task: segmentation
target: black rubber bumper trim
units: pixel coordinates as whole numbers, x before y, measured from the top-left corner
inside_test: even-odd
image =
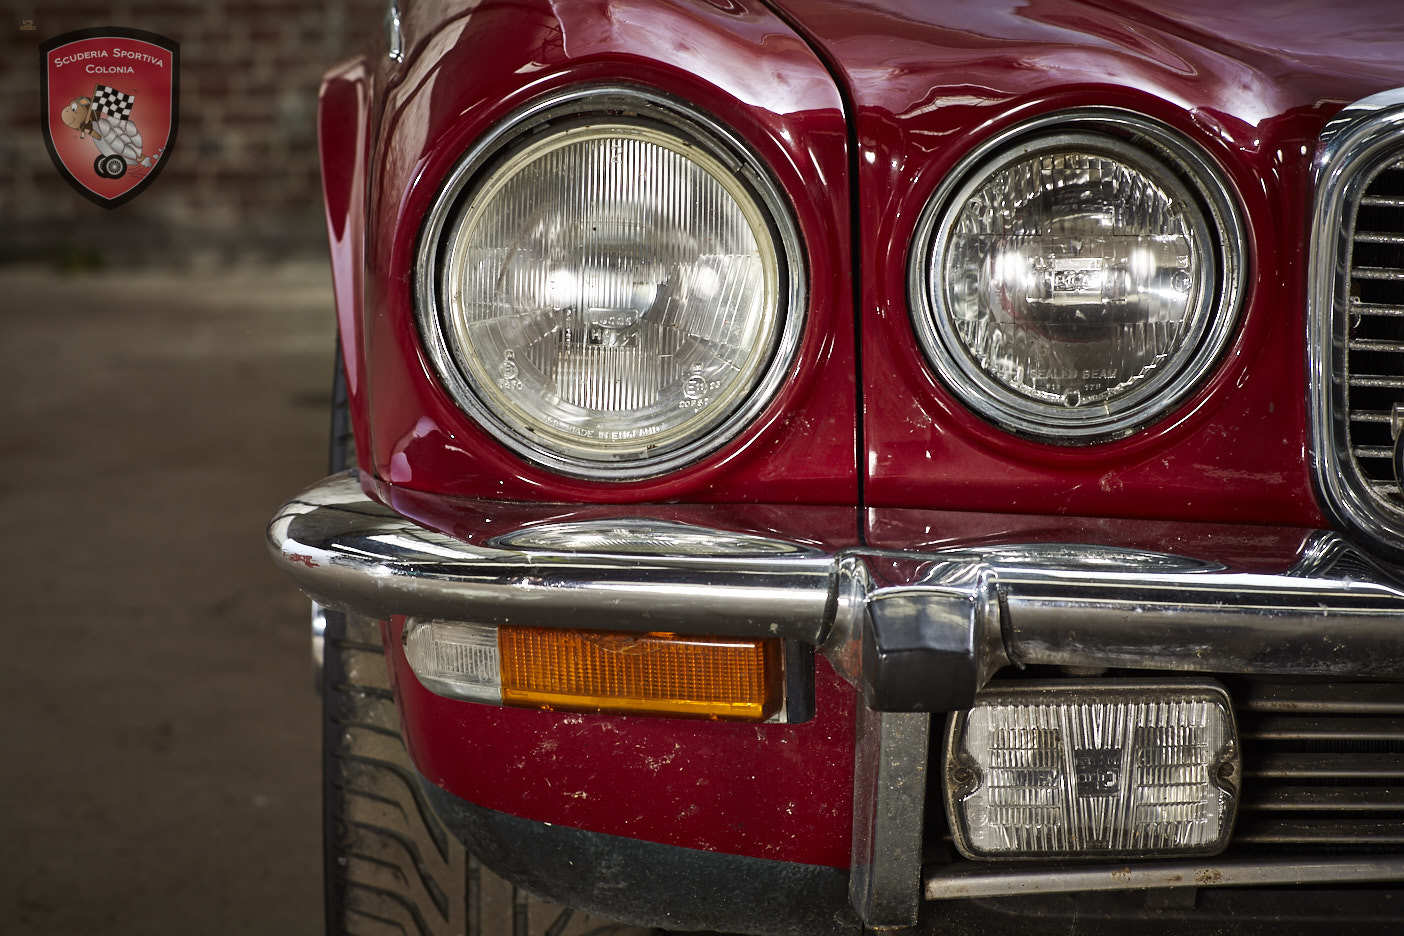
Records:
[[[847,899],[847,870],[703,851],[531,821],[469,803],[420,778],[427,796],[445,826],[491,870],[543,899],[619,921],[674,930],[714,930],[730,933],[810,936],[859,934],[862,928]]]

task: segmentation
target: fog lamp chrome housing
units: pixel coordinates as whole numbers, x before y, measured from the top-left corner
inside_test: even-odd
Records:
[[[936,191],[919,221],[909,266],[909,290],[918,337],[936,372],[962,401],[983,416],[1015,432],[1065,444],[1123,437],[1183,400],[1214,366],[1232,334],[1245,279],[1246,248],[1237,204],[1222,174],[1208,157],[1169,129],[1137,115],[1108,109],[1051,114],[999,135],[967,156]]]
[[[666,96],[628,87],[588,87],[553,96],[509,118],[473,147],[452,174],[428,218],[419,249],[417,311],[426,349],[446,389],[485,429],[518,454],[562,474],[619,481],[663,474],[712,452],[750,424],[773,398],[792,362],[803,330],[806,280],[799,235],[786,202],[762,164],[732,133],[710,118]]]
[[[951,717],[945,747],[944,782],[947,811],[956,848],[968,858],[981,859],[1068,857],[1142,857],[1216,854],[1226,847],[1236,813],[1240,771],[1236,725],[1227,693],[1216,684],[1112,682],[1089,685],[1023,683],[992,688],[982,693],[974,708]]]

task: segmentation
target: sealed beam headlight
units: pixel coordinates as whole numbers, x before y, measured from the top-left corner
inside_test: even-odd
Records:
[[[1108,684],[1024,683],[986,690],[971,710],[952,716],[948,732],[944,770],[947,811],[956,847],[969,858],[1112,857],[1214,854],[1226,847],[1236,811],[1239,765],[1235,723],[1227,694],[1215,684],[1113,682]]]
[[[1218,170],[1195,148],[1155,123],[1124,113],[1076,112],[1043,119],[996,139],[967,158],[930,202],[919,225],[909,278],[917,329],[929,358],[947,384],[973,409],[1007,428],[1053,441],[1082,442],[1118,437],[1140,427],[1186,396],[1214,365],[1232,333],[1243,281],[1244,249],[1237,209]]]
[[[464,158],[431,215],[421,247],[419,311],[422,333],[440,375],[461,406],[506,445],[551,469],[579,476],[619,479],[655,475],[690,462],[721,445],[756,417],[780,385],[798,344],[805,306],[799,238],[782,198],[759,162],[723,128],[669,100],[639,91],[583,90],[544,103],[503,125]]]

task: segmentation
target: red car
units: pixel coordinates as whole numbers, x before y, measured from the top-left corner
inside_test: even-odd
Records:
[[[612,919],[672,930],[819,934],[916,927],[938,933],[1321,932],[1404,925],[1404,465],[1404,24],[1397,3],[1138,3],[1107,0],[460,2],[390,3],[386,46],[330,71],[320,93],[320,142],[339,328],[333,473],[284,505],[268,529],[271,554],[324,611],[328,928],[440,933],[478,928],[474,878],[480,864],[539,897]]]

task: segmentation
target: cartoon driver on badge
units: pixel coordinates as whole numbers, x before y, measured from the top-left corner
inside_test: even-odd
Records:
[[[95,170],[100,177],[114,179],[121,178],[131,165],[149,168],[157,154],[143,156],[141,132],[130,118],[136,97],[105,85],[98,84],[92,97],[77,97],[62,109],[60,116],[66,126],[78,130],[81,136],[91,139],[99,152],[94,163]]]

